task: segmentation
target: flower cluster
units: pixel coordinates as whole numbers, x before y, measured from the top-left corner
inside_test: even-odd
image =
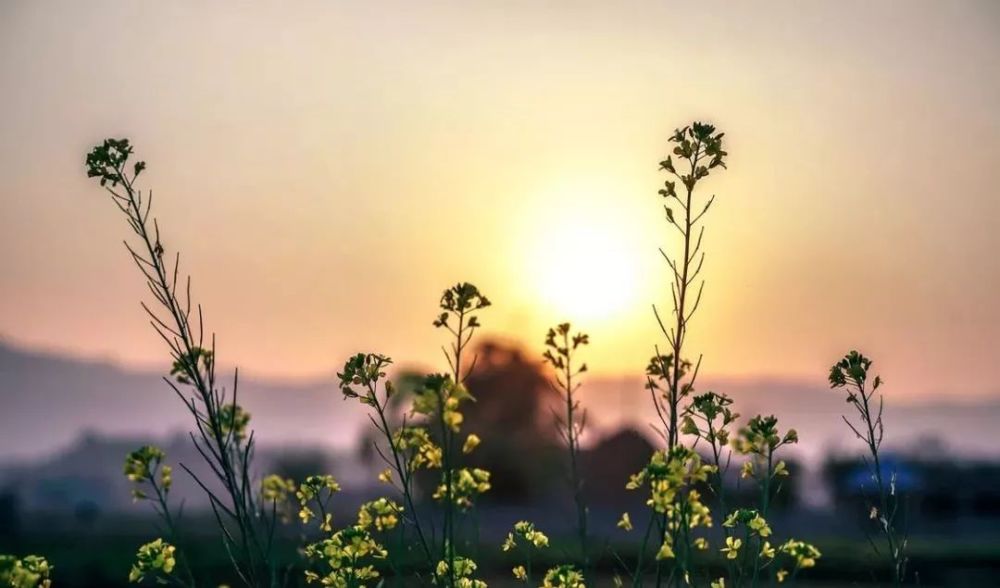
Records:
[[[794,559],[794,564],[797,569],[814,567],[817,559],[821,557],[820,551],[814,546],[799,540],[790,539],[780,546],[780,551],[790,556]]]
[[[155,491],[164,493],[169,492],[172,482],[172,467],[161,463],[165,458],[165,454],[162,449],[154,446],[146,445],[128,454],[125,461],[123,472],[128,480],[137,485],[130,491],[134,500],[142,500],[150,498],[140,486],[145,483],[153,487]]]
[[[296,484],[292,479],[283,477],[275,474],[271,474],[263,478],[261,482],[261,498],[265,505],[265,510],[274,509],[284,523],[288,523],[291,518],[290,500],[292,495],[296,492]]]
[[[486,492],[491,488],[490,479],[490,472],[479,468],[462,468],[453,472],[452,481],[452,499],[455,505],[463,509],[471,508],[475,497]],[[443,482],[437,488],[433,495],[434,500],[444,500],[447,495],[447,486]]]
[[[681,432],[705,440],[711,447],[724,447],[729,444],[729,431],[727,427],[736,421],[740,415],[731,409],[732,399],[725,395],[711,392],[695,396],[692,400],[688,412],[682,421]]]
[[[739,509],[729,514],[722,525],[727,528],[734,528],[738,525],[745,525],[752,533],[765,538],[770,536],[772,532],[767,522],[756,509]]]
[[[640,472],[631,476],[625,488],[635,490],[648,483],[650,490],[650,496],[646,504],[659,513],[666,513],[671,509],[680,490],[695,483],[706,481],[709,474],[715,471],[715,466],[703,464],[699,455],[691,449],[683,446],[678,446],[668,452],[656,451],[652,456],[649,464]]]
[[[176,565],[175,552],[175,547],[161,539],[157,539],[140,547],[136,555],[136,559],[129,573],[129,582],[140,582],[147,577],[151,577],[164,584],[167,577],[171,574]]]
[[[456,557],[454,560],[454,572],[449,575],[449,564],[447,560],[442,560],[438,562],[435,571],[437,583],[447,584],[449,576],[457,588],[487,588],[486,582],[471,577],[477,569],[477,565],[473,560],[462,557]]]
[[[660,168],[673,174],[678,177],[689,191],[693,189],[696,182],[708,176],[711,170],[720,166],[725,169],[725,157],[729,154],[722,148],[724,133],[718,133],[713,125],[697,122],[677,130],[670,138],[670,142],[675,143],[672,155],[660,163]],[[678,173],[673,163],[673,155],[692,162],[704,159],[708,159],[708,164],[695,167],[686,174]],[[668,181],[660,193],[664,197],[677,197],[675,183]]]
[[[239,442],[245,439],[247,435],[247,429],[251,415],[238,404],[228,403],[219,408],[218,416],[221,434],[226,437],[231,437]]]
[[[186,385],[192,385],[196,380],[200,380],[204,378],[204,374],[210,374],[214,368],[214,351],[200,347],[192,347],[190,351],[177,357],[173,363],[170,373],[171,376],[174,376],[177,382]]]
[[[860,391],[864,389],[868,376],[868,372],[872,364],[871,360],[856,350],[852,350],[842,359],[832,366],[828,379],[832,388],[839,388],[851,385]],[[881,378],[877,375],[873,382],[873,390],[881,386]],[[853,392],[848,398],[848,402],[856,402]]]
[[[105,186],[109,181],[113,187],[123,180],[124,165],[133,152],[133,148],[128,139],[105,139],[102,144],[93,148],[86,158],[87,176],[100,178],[100,185]],[[145,162],[139,161],[134,164],[133,172],[136,177],[145,169]]]
[[[395,502],[383,497],[363,504],[359,509],[357,526],[367,530],[374,526],[376,530],[381,531],[395,528],[399,520],[399,516],[402,512],[402,507]]]
[[[540,531],[538,531],[533,523],[526,521],[518,521],[514,526],[512,531],[508,533],[507,537],[502,546],[502,550],[506,552],[518,546],[517,539],[522,539],[529,544],[537,548],[549,547],[549,538]]]
[[[566,368],[568,360],[572,352],[580,346],[589,344],[589,335],[579,332],[571,337],[569,335],[571,327],[570,323],[561,323],[557,327],[549,329],[546,335],[545,344],[547,348],[543,354],[544,360],[558,370],[562,370]],[[574,373],[582,373],[587,371],[587,366],[584,362]]]
[[[586,588],[584,575],[573,566],[565,564],[548,569],[544,577],[542,587],[545,588]]]
[[[799,437],[794,429],[789,429],[782,437],[777,431],[777,417],[758,415],[751,419],[747,426],[741,429],[737,438],[733,440],[733,447],[742,454],[765,457],[784,445],[797,443]]]
[[[295,493],[300,506],[299,517],[303,523],[307,523],[317,515],[310,506],[310,503],[318,507],[323,518],[321,528],[326,531],[330,530],[332,516],[326,512],[326,506],[333,494],[340,491],[341,487],[331,475],[310,475],[299,486]]]
[[[337,374],[340,389],[346,398],[358,398],[362,403],[374,406],[377,400],[374,396],[375,387],[378,381],[386,377],[385,369],[393,363],[389,357],[380,354],[370,353],[366,354],[360,353],[347,360],[342,371]],[[386,390],[388,396],[394,391],[391,382],[386,382]],[[358,386],[362,387],[361,392],[354,388]]]
[[[470,316],[466,319],[465,314],[488,307],[492,304],[472,283],[460,283],[444,291],[440,301],[440,307],[443,311],[433,322],[434,326],[439,328],[443,327],[455,332],[449,324],[449,315],[460,315],[460,320],[467,321],[461,327],[476,328],[480,326],[476,316]]]
[[[442,448],[432,441],[426,429],[419,427],[402,427],[393,434],[393,442],[398,450],[408,454],[407,466],[410,471],[415,471],[423,468],[430,469],[442,467]]]
[[[665,515],[666,523],[662,542],[656,556],[658,560],[669,559],[675,557],[673,534],[684,528],[711,527],[713,523],[710,510],[702,501],[700,493],[692,487],[697,483],[705,482],[710,474],[716,471],[715,466],[702,463],[700,456],[692,449],[681,444],[666,452],[660,450],[654,453],[648,465],[640,472],[631,476],[626,488],[632,490],[648,483],[650,490],[650,496],[645,503],[656,512]],[[623,516],[619,526],[627,529],[631,527],[631,521]]]
[[[432,374],[425,377],[423,385],[415,391],[415,395],[413,403],[413,412],[418,414],[439,416],[448,428],[453,432],[459,431],[464,418],[459,409],[462,401],[474,399],[464,385],[455,383],[450,375],[438,374]]]
[[[672,382],[674,369],[673,362],[673,354],[659,354],[651,358],[646,369],[647,382],[645,387],[651,391],[662,391],[665,396]],[[679,363],[677,371],[679,379],[684,377],[690,370],[692,366],[691,361],[683,360]],[[683,384],[679,392],[680,397],[687,396],[692,389],[690,383]]]
[[[387,551],[373,539],[368,530],[359,526],[352,526],[334,533],[331,537],[305,547],[305,555],[311,562],[324,562],[323,574],[310,570],[304,574],[308,583],[319,581],[323,586],[340,587],[366,587],[368,582],[378,580],[379,572],[374,568],[373,561],[387,558]]]
[[[293,480],[289,478],[284,478],[276,474],[272,474],[265,477],[261,483],[261,496],[266,502],[285,503],[296,490],[296,486]]]
[[[51,584],[50,576],[52,567],[43,556],[30,555],[20,558],[10,555],[0,555],[0,586],[15,588],[50,588]]]

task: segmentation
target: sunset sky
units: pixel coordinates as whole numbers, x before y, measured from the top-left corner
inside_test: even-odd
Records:
[[[106,136],[129,136],[150,167],[141,182],[152,189],[167,249],[179,250],[219,342],[219,360],[265,376],[300,379],[329,374],[353,351],[381,351],[404,363],[438,365],[443,334],[431,327],[440,290],[458,281],[474,281],[493,301],[482,334],[513,338],[539,349],[547,326],[568,319],[591,333],[590,365],[599,374],[637,374],[660,342],[650,304],[669,306],[668,271],[656,249],[673,246],[657,192],[664,178],[657,170],[672,129],[693,120],[708,120],[726,132],[730,166],[704,184],[718,198],[707,218],[706,292],[689,340],[691,354],[704,353],[707,374],[729,377],[777,376],[823,382],[829,363],[854,346],[875,357],[892,396],[1000,397],[1000,4],[993,2],[468,2],[326,2],[220,4],[196,2],[3,2],[0,17],[0,337],[14,343],[144,366],[165,366],[164,348],[141,314],[144,286],[121,244],[129,229],[104,193],[85,176],[84,154]]]

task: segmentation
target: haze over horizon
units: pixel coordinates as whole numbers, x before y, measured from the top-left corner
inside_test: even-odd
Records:
[[[706,183],[718,198],[707,219],[706,293],[689,340],[691,352],[704,354],[707,378],[778,377],[822,383],[831,362],[853,347],[874,357],[889,394],[917,399],[1000,399],[1000,289],[999,234],[1000,138],[1000,6],[990,2],[944,3],[925,1],[784,6],[784,20],[747,5],[579,2],[572,9],[527,1],[475,6],[466,2],[272,5],[254,11],[234,5],[198,5],[203,18],[188,18],[192,5],[62,2],[0,5],[0,83],[5,89],[0,125],[0,276],[0,334],[16,344],[162,369],[166,353],[137,305],[146,293],[121,244],[127,229],[106,197],[84,176],[83,155],[106,136],[129,136],[150,167],[141,184],[153,190],[167,250],[179,250],[211,329],[218,333],[220,361],[268,378],[302,380],[332,373],[355,351],[380,351],[405,364],[439,366],[441,337],[431,325],[440,290],[458,281],[476,282],[495,303],[483,316],[483,336],[506,337],[540,348],[547,326],[569,319],[593,335],[587,361],[600,376],[640,374],[660,337],[649,306],[669,307],[668,275],[656,248],[672,246],[656,192],[664,178],[656,169],[673,128],[701,118],[727,132],[730,167]]]
[[[0,397],[6,410],[0,413],[0,427],[4,441],[0,446],[0,465],[21,462],[44,463],[93,440],[138,440],[165,443],[190,431],[190,415],[162,379],[163,369],[142,369],[13,347],[0,338]],[[354,452],[368,422],[361,404],[345,401],[332,376],[297,382],[259,378],[243,373],[240,379],[240,403],[252,414],[251,425],[265,448],[316,448]],[[801,443],[790,451],[816,463],[831,452],[856,451],[853,439],[845,435],[840,417],[846,406],[841,392],[829,389],[822,380],[783,380],[779,378],[708,378],[700,379],[699,390],[723,392],[733,397],[745,418],[758,412],[777,415],[784,425],[803,431]],[[888,422],[894,433],[888,449],[919,452],[947,447],[966,459],[994,456],[1000,433],[994,425],[1000,417],[1000,399],[907,399],[893,396]],[[658,421],[640,376],[591,376],[578,394],[589,415],[585,443],[592,443],[627,426],[656,438],[650,425]],[[229,390],[229,373],[222,377]]]

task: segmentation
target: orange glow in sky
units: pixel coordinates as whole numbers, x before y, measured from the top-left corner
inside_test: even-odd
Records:
[[[997,230],[1000,140],[1000,10],[995,2],[776,3],[558,2],[312,2],[251,5],[228,3],[12,2],[0,6],[0,286],[0,336],[21,343],[146,365],[165,366],[164,351],[141,314],[142,283],[120,245],[127,229],[115,209],[84,175],[84,153],[107,135],[130,137],[149,166],[143,182],[153,190],[168,249],[178,249],[220,342],[219,359],[257,373],[296,379],[331,373],[358,349],[385,352],[401,363],[437,364],[442,340],[431,324],[441,290],[458,281],[474,282],[493,300],[482,334],[514,338],[539,351],[547,327],[568,320],[592,334],[589,365],[600,374],[640,373],[661,338],[650,307],[670,308],[669,275],[657,249],[676,247],[657,196],[669,132],[694,119],[709,120],[728,133],[729,167],[704,185],[719,197],[706,220],[706,291],[687,343],[710,375],[799,377],[823,382],[830,362],[855,345],[879,359],[882,373],[900,396],[1000,396],[1000,234]]]

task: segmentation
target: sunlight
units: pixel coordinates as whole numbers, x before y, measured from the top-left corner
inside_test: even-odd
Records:
[[[568,320],[596,322],[620,318],[638,303],[641,281],[638,261],[644,253],[625,221],[617,222],[620,213],[608,198],[598,195],[592,183],[587,191],[571,190],[563,186],[548,203],[554,206],[552,214],[537,216],[544,224],[533,232],[537,236],[529,240],[531,248],[525,255],[529,256],[528,278],[532,296],[543,306],[541,310],[544,315]],[[573,206],[560,206],[568,192],[573,195]]]
[[[611,231],[595,226],[568,225],[550,233],[540,249],[536,281],[540,298],[557,314],[576,319],[600,320],[610,318],[624,311],[635,301],[637,274],[633,256],[620,236]]]

